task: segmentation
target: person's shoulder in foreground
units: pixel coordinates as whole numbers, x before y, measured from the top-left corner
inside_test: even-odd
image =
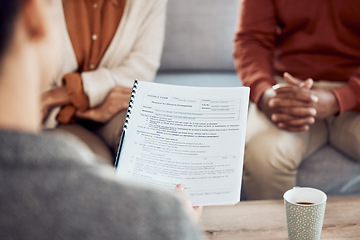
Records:
[[[3,216],[0,220],[0,239],[15,238],[21,238],[29,236],[34,239],[115,239],[119,238],[132,239],[198,239],[200,235],[182,208],[179,199],[167,193],[151,190],[137,185],[122,183],[115,179],[113,170],[105,166],[101,167],[80,160],[82,153],[73,148],[76,143],[65,142],[60,139],[55,139],[49,136],[40,136],[10,131],[0,131],[0,182],[0,194],[2,199],[0,207]]]
[[[132,184],[123,183],[116,179],[112,168],[100,167],[86,161],[91,161],[91,154],[87,154],[87,149],[69,140],[67,142],[40,134],[41,126],[41,114],[40,94],[48,84],[55,69],[59,39],[57,31],[58,16],[56,12],[61,1],[55,0],[0,0],[0,32],[4,33],[0,41],[0,213],[0,239],[161,239],[200,239],[200,234],[183,208],[181,201],[172,195]]]

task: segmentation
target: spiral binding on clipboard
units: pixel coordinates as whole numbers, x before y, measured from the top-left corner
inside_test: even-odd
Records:
[[[124,123],[123,129],[126,130],[128,127],[129,122],[131,115],[134,102],[135,98],[137,92],[138,80],[135,80],[133,86],[131,96],[129,101],[128,108]]]

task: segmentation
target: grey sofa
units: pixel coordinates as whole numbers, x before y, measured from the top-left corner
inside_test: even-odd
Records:
[[[165,42],[161,67],[155,81],[161,83],[197,86],[242,86],[234,70],[232,55],[233,47],[233,40],[237,19],[239,0],[169,0],[167,18]],[[347,157],[329,145],[325,145],[311,156],[303,161],[300,167],[297,179],[297,186],[312,186],[323,190],[330,196],[360,196],[360,163]]]

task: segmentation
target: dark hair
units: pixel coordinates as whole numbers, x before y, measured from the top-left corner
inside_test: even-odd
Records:
[[[0,36],[1,34],[0,41],[0,60],[1,60],[13,36],[14,29],[14,25],[20,10],[22,6],[23,0],[0,0]]]

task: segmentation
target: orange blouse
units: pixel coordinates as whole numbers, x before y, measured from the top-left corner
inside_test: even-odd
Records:
[[[67,28],[77,60],[78,64],[77,72],[67,74],[63,76],[63,82],[67,89],[72,103],[63,107],[57,116],[57,120],[61,123],[68,123],[72,120],[73,116],[77,110],[83,111],[89,108],[89,100],[83,89],[81,75],[82,72],[96,70],[104,54],[111,43],[114,35],[119,25],[124,11],[126,0],[63,0],[63,5]]]

